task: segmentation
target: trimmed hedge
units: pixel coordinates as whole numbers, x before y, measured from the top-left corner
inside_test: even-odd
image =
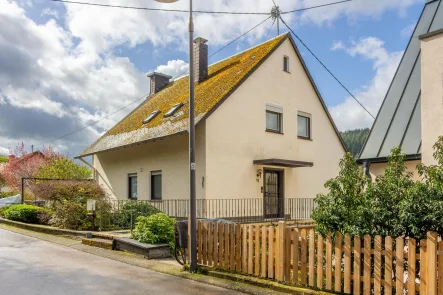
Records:
[[[2,211],[2,215],[7,219],[26,223],[37,224],[47,224],[50,218],[50,212],[46,209],[39,207],[30,205],[22,204],[13,205]]]

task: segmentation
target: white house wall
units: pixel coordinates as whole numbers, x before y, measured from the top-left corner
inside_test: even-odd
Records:
[[[93,162],[97,172],[97,178],[98,182],[109,194],[113,199],[128,199],[128,174],[137,173],[138,191],[138,200],[150,200],[150,179],[151,171],[162,170],[162,196],[164,200],[169,199],[189,199],[188,140],[188,134],[174,136],[168,138],[113,151],[100,153],[95,155]],[[196,164],[198,168],[196,173],[197,183],[197,198],[205,198],[205,190],[202,186],[203,177],[205,176],[205,125],[203,124],[196,129]]]
[[[264,167],[253,165],[253,160],[273,158],[302,161],[315,163],[312,168],[303,168],[285,169],[285,197],[290,198],[313,198],[319,193],[325,192],[324,184],[328,179],[337,176],[339,160],[344,155],[344,149],[332,126],[324,109],[288,38],[208,119],[206,123],[206,169],[207,177],[206,194],[207,198],[262,198],[263,175],[257,183],[257,170]],[[265,132],[265,111],[266,103],[283,106],[283,135]],[[298,110],[312,115],[312,140],[297,139],[297,114]],[[283,56],[290,57],[290,74],[283,71]]]

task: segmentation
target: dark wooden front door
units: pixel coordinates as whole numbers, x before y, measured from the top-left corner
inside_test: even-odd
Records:
[[[271,170],[265,170],[264,173],[264,216],[266,219],[275,218],[283,218],[284,210],[283,182],[283,171]]]

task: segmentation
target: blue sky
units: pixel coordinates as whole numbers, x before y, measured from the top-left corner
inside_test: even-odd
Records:
[[[22,140],[28,146],[41,144],[77,129],[118,109],[148,92],[149,82],[145,74],[156,69],[174,75],[187,69],[187,15],[178,13],[145,12],[57,3],[46,0],[3,0],[0,4],[0,53],[0,98],[0,153],[6,153]],[[351,2],[284,16],[297,33],[341,81],[376,115],[403,52],[423,8],[424,0],[355,0]],[[339,128],[344,130],[371,126],[372,120],[312,57],[299,43],[303,56]],[[265,16],[228,16],[196,15],[196,35],[208,38],[211,53],[263,20]],[[127,109],[76,134],[50,143],[59,150],[72,156],[77,154],[133,108]],[[271,11],[272,0],[258,0],[251,6],[250,0],[217,0],[211,1],[195,0],[196,9],[235,11]],[[276,27],[270,20],[211,59],[212,63],[262,42],[276,35]],[[158,4],[153,1],[93,0],[89,2],[186,9],[187,1],[180,1],[172,5]],[[331,2],[335,0],[278,0],[283,11]],[[281,25],[281,32],[288,31]]]

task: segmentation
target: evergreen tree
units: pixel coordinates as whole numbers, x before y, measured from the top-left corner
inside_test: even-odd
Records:
[[[370,129],[366,128],[367,129],[358,129],[341,132],[341,135],[349,151],[353,156],[357,158],[358,157],[367,137],[368,137]]]

